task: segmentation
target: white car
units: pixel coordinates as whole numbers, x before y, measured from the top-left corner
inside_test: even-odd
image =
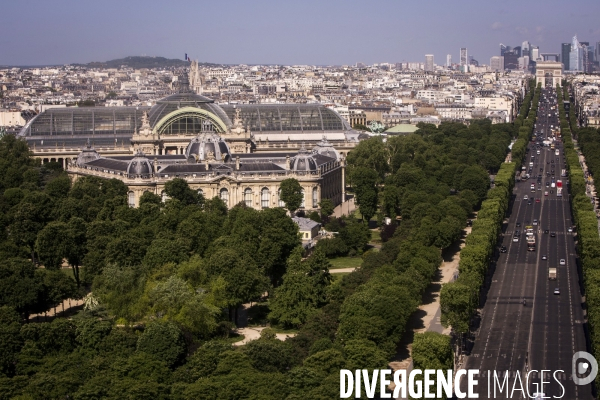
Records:
[[[560,291],[559,288],[555,288],[554,291],[554,295],[560,295]]]
[[[524,195],[523,200],[528,200],[528,195]]]
[[[559,264],[562,265],[566,265],[566,263],[565,259],[560,259]]]
[[[519,240],[520,239],[516,236],[513,237],[513,242],[518,242]]]
[[[573,228],[571,227],[569,227],[568,230],[569,233],[572,233],[573,232]]]

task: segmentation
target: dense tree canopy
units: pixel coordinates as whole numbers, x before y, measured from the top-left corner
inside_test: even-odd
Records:
[[[339,397],[339,369],[383,368],[392,356],[423,293],[441,262],[441,251],[459,238],[470,212],[478,209],[494,221],[502,212],[507,188],[502,188],[503,162],[509,141],[517,134],[513,125],[474,121],[469,124],[420,125],[416,134],[363,141],[348,156],[348,178],[362,217],[331,218],[334,204],[324,198],[319,217],[334,236],[320,241],[310,254],[302,249],[297,226],[282,208],[258,210],[240,204],[229,210],[219,198],[205,199],[179,178],[166,184],[167,202],[151,192],[142,195],[138,209],[127,206],[127,187],[120,181],[86,177],[71,181],[57,163],[40,164],[31,157],[25,143],[8,135],[0,140],[0,338],[4,352],[0,353],[0,397],[45,398],[195,398],[326,399]],[[461,285],[454,288],[457,295],[444,308],[448,321],[459,326],[474,308],[473,287],[480,283],[481,263],[488,255],[476,237],[461,266]],[[240,320],[237,313],[252,302],[274,328],[295,328],[297,335],[284,341],[276,339],[272,330],[244,346],[231,347],[231,330]],[[419,365],[447,365],[448,338],[428,337],[415,340]],[[85,296],[89,307],[69,319],[57,318],[50,322],[32,323],[27,318],[34,313],[44,313],[64,300]],[[290,178],[281,184],[281,199],[292,214],[302,205],[302,189],[296,180]],[[347,275],[330,275],[330,258],[347,255],[362,258],[362,267]],[[394,221],[381,232],[385,239],[379,251],[371,250],[372,231],[366,222],[376,216],[379,222],[384,215]],[[497,174],[497,188],[489,190],[491,173]]]

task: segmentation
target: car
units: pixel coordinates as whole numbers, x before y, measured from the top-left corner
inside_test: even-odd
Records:
[[[528,200],[528,195],[524,195],[523,200]]]
[[[550,163],[548,160],[547,164],[549,165]]]
[[[518,221],[516,224],[516,227],[520,227],[521,225],[520,221],[519,223]],[[569,229],[571,229],[570,227]]]
[[[505,253],[507,252],[507,250],[506,246],[501,246],[500,251],[500,252]]]
[[[538,225],[538,220],[536,219],[533,220],[533,225],[536,226]]]
[[[518,236],[514,236],[512,240],[514,242],[518,242],[519,241],[519,237]]]
[[[551,186],[550,185],[550,182],[546,182],[545,185],[547,187]]]
[[[540,168],[540,172],[543,172],[543,168]]]
[[[544,233],[547,234],[549,233],[549,230],[546,229],[545,231],[544,229]]]
[[[530,199],[527,203],[528,205],[532,205],[532,201]]]
[[[542,260],[547,260],[547,256],[546,255],[542,255]]]
[[[568,230],[569,233],[572,233],[573,232],[573,228],[571,227],[569,227]]]
[[[545,191],[544,194],[546,196],[548,196],[548,191]]]
[[[554,160],[551,160],[551,163],[554,163]]]
[[[540,201],[540,198],[536,198],[535,201],[536,203],[540,203],[541,199]]]
[[[562,265],[566,265],[566,263],[565,259],[560,259],[559,264]]]
[[[554,237],[552,238],[556,237],[556,233],[555,232],[551,232],[550,235],[550,237]]]
[[[555,294],[553,295],[560,295],[560,291],[559,288],[555,288],[553,293]]]

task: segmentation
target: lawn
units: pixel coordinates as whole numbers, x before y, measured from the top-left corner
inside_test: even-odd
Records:
[[[331,269],[348,268],[355,268],[360,267],[363,261],[361,257],[340,257],[329,260],[332,266]]]
[[[371,239],[370,243],[373,244],[380,244],[382,243],[379,229],[372,229],[371,232]]]
[[[331,275],[334,282],[339,280],[344,276],[350,274],[349,272],[342,272],[344,273],[339,273],[333,274]]]

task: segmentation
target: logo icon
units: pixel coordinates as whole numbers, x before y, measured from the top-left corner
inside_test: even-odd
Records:
[[[596,378],[598,371],[598,364],[595,358],[591,354],[584,351],[579,351],[573,355],[572,362],[572,372],[573,382],[577,385],[585,385],[590,383]],[[583,375],[587,373],[590,373],[585,377],[580,378],[578,375]],[[586,360],[581,362],[581,359]]]

